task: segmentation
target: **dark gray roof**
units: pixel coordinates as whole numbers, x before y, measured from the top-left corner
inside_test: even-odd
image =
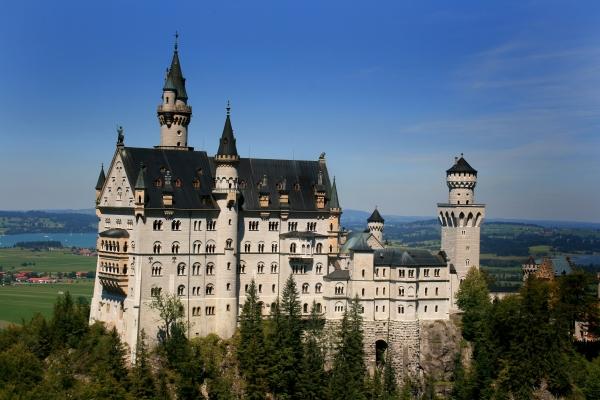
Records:
[[[280,234],[280,238],[299,238],[303,239],[320,238],[327,238],[328,236],[326,235],[311,231],[291,231],[284,233]]]
[[[212,197],[212,188],[213,182],[211,161],[205,152],[197,151],[188,151],[153,148],[142,148],[124,147],[119,149],[127,176],[132,183],[138,177],[142,163],[144,164],[147,185],[146,192],[147,197],[146,208],[163,208],[162,196],[166,185],[166,173],[169,172],[171,177],[171,190],[173,194],[173,208],[180,209],[217,209]],[[198,180],[201,185],[198,189],[193,187],[194,180]],[[160,186],[156,185],[157,180],[160,180]]]
[[[456,163],[451,167],[451,168],[447,170],[447,174],[456,173],[469,173],[475,175],[477,175],[477,171],[473,168],[470,165],[462,156],[454,162]]]
[[[101,169],[97,182],[95,189],[97,190],[101,190],[102,189],[106,179],[105,173],[102,164]]]
[[[572,273],[575,265],[569,257],[562,256],[560,257],[554,257],[550,258],[554,272],[555,276],[567,275]],[[543,261],[543,259],[539,259],[534,262],[539,266]]]
[[[239,165],[239,173],[240,191],[243,197],[242,209],[247,210],[278,210],[282,208],[279,202],[279,185],[285,182],[289,200],[289,209],[293,211],[329,211],[330,204],[326,204],[324,209],[317,209],[313,186],[317,184],[319,170],[323,168],[323,183],[327,192],[331,186],[326,167],[319,167],[319,161],[284,160],[241,158]],[[270,195],[269,207],[261,208],[259,202],[260,192]],[[268,178],[266,186],[261,184],[265,174]]]
[[[172,60],[170,68],[168,69],[167,76],[165,80],[165,84],[162,90],[172,90],[176,92],[176,98],[187,102],[187,93],[185,87],[185,79],[183,76],[178,55],[177,49],[175,49]]]
[[[146,189],[147,185],[146,186],[145,171],[145,167],[143,163],[141,163],[138,175],[135,186],[135,189]]]
[[[234,156],[238,156],[236,145],[236,139],[235,139],[230,119],[229,106],[228,106],[226,119],[220,141],[218,150],[217,155]]]
[[[101,237],[112,238],[129,238],[129,234],[127,230],[119,228],[114,228],[99,233],[100,238]]]
[[[385,249],[375,250],[374,263],[376,265],[405,266],[446,266],[446,262],[442,256],[438,254],[433,254],[427,250],[415,249],[407,249],[387,248]]]
[[[367,241],[370,235],[370,234],[366,235],[360,235],[350,249],[353,252],[374,252],[374,251],[369,245]]]
[[[344,280],[348,280],[350,279],[350,275],[348,270],[336,269],[324,277],[325,279],[332,280],[337,280],[339,281]]]
[[[145,148],[124,147],[116,149],[121,155],[126,173],[130,182],[137,182],[142,162],[146,168],[145,175],[147,201],[146,208],[163,208],[162,197],[166,179],[166,172],[170,172],[173,197],[173,209],[218,209],[212,195],[213,181],[215,170],[215,160],[203,151],[187,151],[158,148]],[[320,166],[318,161],[280,160],[241,158],[238,164],[241,196],[240,203],[243,210],[280,210],[278,184],[285,180],[289,191],[289,211],[329,211],[329,204],[323,209],[317,209],[313,187],[317,182],[319,170],[323,168],[323,184],[328,192],[331,187],[326,168]],[[261,208],[259,202],[259,192],[267,192],[271,197],[269,207]],[[268,177],[266,186],[259,186],[264,175]],[[199,181],[199,188],[194,188],[194,179]],[[161,185],[157,187],[155,183],[160,178]]]
[[[346,254],[350,252],[354,246],[358,244],[359,241],[363,240],[367,241],[371,235],[368,231],[366,232],[350,232],[346,238],[346,242],[342,246],[340,253]]]
[[[375,208],[375,209],[371,215],[367,220],[367,222],[375,222],[384,223],[384,219],[383,218],[379,212],[377,208]]]
[[[335,177],[334,177],[329,200],[329,207],[332,208],[340,208],[339,200],[338,197],[336,184]]]

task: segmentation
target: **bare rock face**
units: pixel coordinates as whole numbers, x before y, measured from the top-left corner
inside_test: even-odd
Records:
[[[436,321],[420,321],[420,368],[425,375],[434,377],[437,380],[449,380],[451,376],[456,355],[460,352],[461,340],[461,333],[458,324],[458,318],[452,318],[447,321],[438,320]]]

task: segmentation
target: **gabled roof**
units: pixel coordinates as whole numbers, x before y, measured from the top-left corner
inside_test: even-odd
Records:
[[[217,156],[238,156],[236,145],[236,139],[235,139],[231,123],[230,118],[229,106],[228,105],[226,119],[223,130],[222,135],[220,139],[219,146],[217,153]]]
[[[106,179],[106,177],[102,164],[101,169],[97,182],[95,189],[98,190],[102,190],[104,184]]]
[[[367,222],[373,222],[384,223],[384,219],[383,218],[379,212],[377,208],[375,208],[375,209],[371,215],[367,220]]]
[[[167,76],[165,80],[165,84],[162,90],[171,90],[176,92],[176,98],[185,101],[188,99],[187,94],[185,87],[185,79],[183,76],[178,55],[178,50],[175,48],[170,68],[168,69]]]
[[[386,249],[375,250],[374,261],[374,265],[406,266],[446,266],[446,262],[440,254],[433,254],[427,250],[415,249],[384,248]]]
[[[162,200],[163,188],[166,183],[166,172],[170,172],[173,197],[173,209],[218,209],[212,194],[216,165],[215,158],[208,157],[205,151],[184,151],[171,149],[122,147],[117,149],[123,161],[124,169],[130,182],[137,183],[142,163],[145,167],[145,178],[147,200],[146,208],[163,208]],[[318,209],[312,187],[317,183],[319,169],[323,170],[323,183],[327,191],[331,191],[326,166],[320,166],[318,161],[284,160],[241,158],[238,165],[241,198],[240,203],[242,210],[258,210],[263,211],[280,210],[278,183],[287,182],[289,204],[288,211],[319,211],[328,212],[330,208]],[[268,207],[260,208],[259,198],[262,191],[270,193],[270,201]],[[258,186],[265,174],[268,178],[267,187]],[[193,183],[198,180],[197,188]]]
[[[469,173],[475,175],[477,175],[477,171],[473,168],[470,165],[463,157],[461,154],[461,157],[456,160],[454,165],[449,169],[447,170],[447,174],[456,173]]]

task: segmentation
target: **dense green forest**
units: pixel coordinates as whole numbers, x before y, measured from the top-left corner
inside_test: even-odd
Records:
[[[89,305],[82,299],[75,300],[67,293],[57,299],[52,317],[47,320],[39,314],[21,326],[12,326],[0,331],[0,399],[94,399],[374,399],[380,400],[409,399],[439,399],[432,377],[403,377],[403,384],[397,383],[390,359],[396,356],[389,351],[372,377],[366,371],[363,350],[362,322],[358,302],[352,302],[332,336],[332,346],[327,345],[322,317],[313,310],[308,319],[302,319],[298,291],[291,277],[270,318],[261,317],[262,306],[254,282],[250,287],[241,313],[239,333],[229,340],[222,340],[214,335],[190,340],[186,339],[182,305],[176,296],[158,296],[151,305],[160,314],[158,346],[150,350],[144,331],[140,335],[135,362],[129,366],[127,350],[116,332],[98,324],[88,325]],[[518,295],[499,301],[490,302],[485,274],[472,270],[461,287],[457,300],[464,311],[462,322],[465,352],[457,353],[450,399],[516,399],[533,398],[534,394],[548,393],[568,399],[600,399],[600,361],[593,346],[577,346],[572,341],[574,322],[586,319],[594,330],[598,320],[598,304],[590,289],[590,277],[581,271],[550,283],[531,278]]]

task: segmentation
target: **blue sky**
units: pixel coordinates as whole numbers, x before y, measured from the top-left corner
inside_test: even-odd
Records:
[[[336,174],[342,207],[368,210],[377,205],[384,214],[434,215],[436,203],[448,198],[443,173],[461,151],[479,173],[477,200],[487,203],[489,217],[600,221],[600,2],[535,1],[456,2],[392,1],[231,1],[225,2],[185,1],[7,2],[0,17],[0,119],[0,163],[3,173],[0,209],[85,208],[93,206],[93,189],[101,162],[109,163],[114,150],[116,124],[124,125],[127,145],[148,147],[159,143],[159,130],[155,114],[166,68],[170,62],[175,30],[180,32],[181,61],[194,114],[190,128],[190,146],[215,153],[228,99],[232,102],[232,119],[242,157],[314,159],[324,150],[331,174]]]

